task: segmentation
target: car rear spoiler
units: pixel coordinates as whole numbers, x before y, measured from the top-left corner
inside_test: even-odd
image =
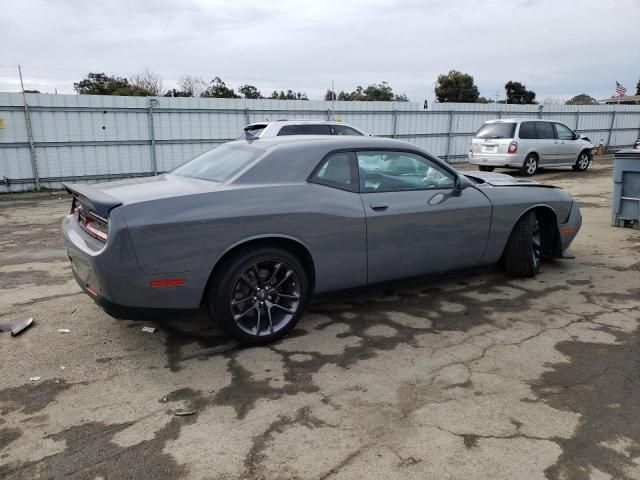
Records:
[[[110,210],[122,204],[122,202],[114,197],[90,185],[78,184],[71,184],[63,183],[65,190],[77,198],[79,202],[88,207],[92,212],[105,219],[107,218]]]

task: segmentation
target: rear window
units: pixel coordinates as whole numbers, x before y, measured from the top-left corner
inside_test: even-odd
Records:
[[[223,182],[230,178],[248,165],[264,151],[260,149],[236,145],[232,146],[224,145],[208,151],[198,156],[173,170],[170,174],[218,182]]]
[[[281,128],[277,136],[292,135],[331,135],[332,133],[330,125],[326,124],[303,124],[299,125],[286,125]]]
[[[484,139],[499,138],[513,138],[515,131],[516,123],[510,122],[499,122],[495,123],[486,123],[479,129],[474,138]]]

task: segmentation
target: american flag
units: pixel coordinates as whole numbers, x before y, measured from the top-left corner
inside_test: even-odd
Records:
[[[620,84],[620,83],[616,81],[616,88],[615,90],[618,95],[622,96],[626,95],[627,89]]]

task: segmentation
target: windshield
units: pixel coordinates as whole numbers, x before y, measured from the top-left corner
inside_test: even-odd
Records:
[[[263,152],[263,150],[245,146],[236,145],[232,146],[228,145],[223,145],[202,154],[175,169],[170,173],[176,175],[218,182],[223,182],[230,178],[252,162]]]
[[[497,122],[495,123],[485,123],[478,131],[473,138],[484,139],[514,138],[516,123],[510,122]]]

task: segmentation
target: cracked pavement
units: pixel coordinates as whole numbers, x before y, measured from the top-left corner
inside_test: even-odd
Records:
[[[268,347],[244,349],[229,341],[201,315],[195,320],[158,323],[155,334],[140,331],[149,322],[115,321],[105,314],[74,284],[60,238],[60,221],[71,201],[60,193],[2,196],[0,207],[0,323],[32,315],[36,323],[18,338],[0,333],[0,477],[8,479],[56,478],[333,479],[373,478],[430,479],[640,479],[640,231],[610,227],[611,193],[611,159],[599,159],[585,175],[566,170],[543,171],[535,179],[567,188],[580,202],[585,223],[571,250],[577,259],[544,264],[535,279],[514,280],[493,269],[436,276],[329,295],[316,300],[289,337]],[[175,416],[178,409],[194,411],[193,415]]]

